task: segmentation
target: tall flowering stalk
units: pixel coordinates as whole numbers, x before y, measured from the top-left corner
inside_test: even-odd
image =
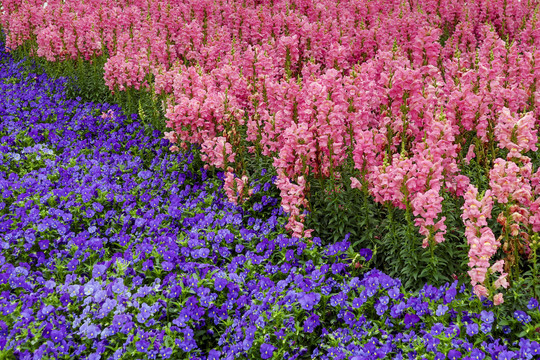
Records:
[[[487,219],[491,218],[491,213],[493,206],[493,199],[491,190],[486,191],[483,195],[479,195],[478,190],[474,185],[470,184],[467,191],[464,196],[465,202],[462,208],[463,212],[461,216],[466,227],[465,236],[470,247],[469,252],[469,261],[468,266],[472,269],[468,271],[470,277],[474,292],[479,297],[496,296],[496,303],[502,303],[502,295],[492,293],[501,286],[505,288],[509,285],[506,279],[507,275],[503,270],[504,260],[499,260],[492,267],[489,260],[497,251],[500,246],[500,240],[495,238],[493,231],[487,226]],[[496,272],[500,274],[499,278],[491,285],[488,275]]]
[[[531,229],[529,219],[535,220],[538,215],[535,211],[531,213],[531,209],[535,209],[535,190],[531,184],[532,172],[532,166],[531,159],[521,153],[529,151],[536,151],[537,133],[535,126],[535,120],[531,113],[526,114],[520,118],[511,114],[508,108],[504,108],[501,114],[500,120],[495,129],[495,134],[499,147],[509,150],[506,160],[499,158],[495,160],[494,166],[490,173],[490,186],[498,202],[503,206],[504,210],[497,218],[498,222],[504,227],[500,238],[504,240],[503,248],[507,260],[505,270],[510,272],[514,279],[519,278],[521,256],[531,257],[530,242]]]

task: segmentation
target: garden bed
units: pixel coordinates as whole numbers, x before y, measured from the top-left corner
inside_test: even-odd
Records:
[[[222,175],[210,178],[195,152],[171,153],[158,133],[148,136],[136,115],[126,119],[117,106],[68,100],[62,82],[23,68],[2,51],[0,90],[1,207],[0,304],[0,357],[23,359],[231,359],[235,358],[264,359],[373,359],[377,358],[434,359],[532,359],[540,352],[539,333],[540,314],[537,301],[531,298],[526,308],[514,309],[508,296],[504,307],[481,301],[457,281],[438,288],[427,285],[418,293],[404,292],[400,281],[370,267],[371,250],[361,250],[354,262],[351,244],[346,239],[324,247],[316,237],[311,243],[287,235],[283,227],[286,217],[278,204],[276,190],[264,173],[252,181],[254,203],[250,211],[226,201]]]

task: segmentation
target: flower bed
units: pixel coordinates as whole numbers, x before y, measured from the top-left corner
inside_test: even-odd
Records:
[[[370,267],[372,252],[368,248],[355,252],[347,238],[326,247],[315,237],[311,243],[286,235],[283,226],[288,219],[278,205],[277,191],[265,171],[251,181],[253,206],[247,210],[228,201],[223,187],[224,176],[210,178],[195,153],[169,153],[167,141],[159,139],[159,133],[149,138],[136,116],[125,118],[117,106],[66,100],[62,83],[20,67],[2,50],[0,69],[0,234],[0,357],[22,359],[308,359],[374,359],[378,358],[431,359],[532,359],[540,353],[539,334],[540,313],[537,300],[531,298],[525,308],[512,308],[511,301],[495,308],[487,299],[482,303],[467,287],[456,282],[437,288],[426,284],[419,293],[404,292],[400,281]]]
[[[540,266],[536,263],[540,242],[540,158],[537,150],[539,119],[538,63],[540,39],[536,30],[539,7],[537,1],[503,0],[407,0],[312,1],[308,0],[76,0],[3,0],[0,21],[9,49],[19,56],[32,56],[52,74],[66,74],[77,81],[68,92],[80,92],[97,103],[114,97],[128,114],[139,112],[141,121],[159,125],[173,152],[196,145],[210,172],[223,171],[225,193],[231,202],[243,204],[246,211],[254,202],[250,185],[263,169],[274,175],[280,203],[288,218],[285,227],[294,237],[319,237],[326,246],[350,234],[354,250],[377,247],[374,262],[380,270],[403,281],[406,289],[418,289],[424,283],[440,284],[468,276],[476,294],[500,305],[509,286],[529,295],[540,297]]]

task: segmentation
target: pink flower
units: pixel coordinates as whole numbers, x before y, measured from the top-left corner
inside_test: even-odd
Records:
[[[475,268],[470,270],[469,269],[468,273],[471,278],[471,284],[473,285],[477,284],[481,283],[480,284],[484,282],[487,271],[487,269],[485,268]]]
[[[503,294],[501,293],[499,293],[495,295],[493,299],[494,305],[497,306],[503,303],[504,303]]]
[[[491,272],[493,273],[498,272],[502,274],[503,272],[504,263],[504,259],[501,259],[494,263],[491,267]]]
[[[535,116],[530,112],[517,120],[517,116],[513,116],[508,108],[504,107],[501,112],[500,117],[495,128],[495,136],[498,142],[500,148],[506,148],[509,150],[515,149],[519,152],[536,151],[537,134],[537,130],[535,127]]]
[[[508,288],[509,284],[506,278],[507,278],[508,274],[507,273],[503,273],[494,283],[495,290],[502,286],[504,289]]]
[[[474,294],[477,295],[480,299],[481,297],[485,297],[487,298],[489,294],[489,292],[487,288],[481,285],[475,285],[473,289]]]
[[[351,183],[351,188],[356,188],[361,190],[362,189],[362,185],[358,179],[353,177],[350,177]]]
[[[467,164],[469,164],[472,158],[476,157],[475,156],[474,150],[475,146],[474,144],[471,144],[466,155],[465,159],[464,159]]]

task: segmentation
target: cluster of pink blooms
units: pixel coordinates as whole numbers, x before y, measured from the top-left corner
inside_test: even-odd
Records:
[[[537,2],[513,0],[443,1],[417,0],[413,6],[400,0],[359,1],[261,0],[88,0],[80,1],[45,0],[4,0],[0,23],[7,32],[7,47],[14,48],[27,43],[33,53],[51,60],[82,57],[89,60],[106,53],[105,80],[113,92],[131,88],[153,91],[164,99],[171,150],[178,151],[188,143],[200,145],[207,164],[225,170],[234,162],[236,171],[242,157],[256,153],[273,159],[284,209],[291,214],[287,226],[295,235],[309,237],[312,231],[304,228],[305,210],[310,209],[305,196],[312,178],[330,178],[338,182],[349,159],[358,171],[352,182],[354,188],[365,186],[376,201],[411,210],[426,246],[444,241],[446,229],[442,196],[467,197],[470,180],[459,171],[474,158],[483,162],[495,146],[511,151],[506,160],[498,159],[491,175],[492,194],[500,204],[507,201],[523,209],[519,222],[540,231],[539,174],[532,174],[524,153],[536,150],[536,130],[540,123],[540,70],[540,34],[537,29]],[[225,187],[229,198],[241,201],[246,181],[227,172]],[[479,225],[467,216],[472,231],[490,235],[485,225]],[[481,275],[474,275],[478,286]]]
[[[505,251],[513,263],[520,253],[529,256],[531,251],[529,241],[530,236],[529,229],[537,233],[540,229],[540,189],[539,185],[540,175],[540,168],[534,174],[531,159],[523,154],[537,149],[537,132],[534,115],[530,112],[525,114],[521,117],[512,114],[508,108],[503,108],[499,121],[496,125],[494,134],[500,148],[509,150],[506,159],[499,158],[495,159],[493,167],[490,171],[490,180],[489,184],[498,203],[505,205],[507,213],[501,212],[496,220],[503,226],[503,233],[500,238],[505,234],[513,239],[512,244],[505,244]]]
[[[225,173],[224,184],[225,191],[229,201],[235,204],[241,203],[249,198],[253,193],[253,189],[248,188],[248,180],[247,176],[242,176],[241,178],[235,177],[233,169],[229,167]]]
[[[501,148],[505,148],[513,152],[520,152],[537,151],[536,141],[537,143],[537,129],[535,129],[535,116],[530,112],[518,119],[512,115],[509,109],[505,107],[502,109],[501,114],[495,128],[495,136],[498,142],[498,146]]]
[[[234,163],[235,159],[235,154],[232,149],[232,145],[228,143],[226,137],[219,137],[215,138],[209,138],[204,141],[202,145],[202,154],[201,156],[202,160],[219,168],[224,169],[228,168],[228,164]]]
[[[478,297],[485,296],[494,295],[494,301],[496,305],[502,303],[503,299],[501,293],[495,295],[489,293],[487,283],[488,274],[498,272],[500,275],[493,285],[495,289],[501,287],[508,288],[508,283],[506,279],[508,274],[503,271],[504,260],[499,260],[495,264],[491,265],[489,260],[497,251],[500,246],[500,241],[496,239],[494,233],[487,225],[487,219],[491,218],[491,213],[493,206],[493,198],[490,189],[483,196],[479,196],[477,188],[474,185],[470,184],[467,191],[464,196],[465,202],[462,208],[463,212],[461,216],[466,226],[465,234],[470,247],[469,254],[469,267],[472,269],[468,271],[474,292]]]
[[[311,233],[314,230],[304,228],[304,222],[306,214],[303,211],[301,214],[302,209],[306,209],[308,205],[307,201],[305,197],[306,193],[306,179],[302,176],[297,178],[298,185],[293,183],[282,173],[280,173],[276,182],[277,187],[281,190],[282,207],[286,212],[290,214],[289,220],[286,226],[292,230],[292,235],[298,237],[310,237]]]

